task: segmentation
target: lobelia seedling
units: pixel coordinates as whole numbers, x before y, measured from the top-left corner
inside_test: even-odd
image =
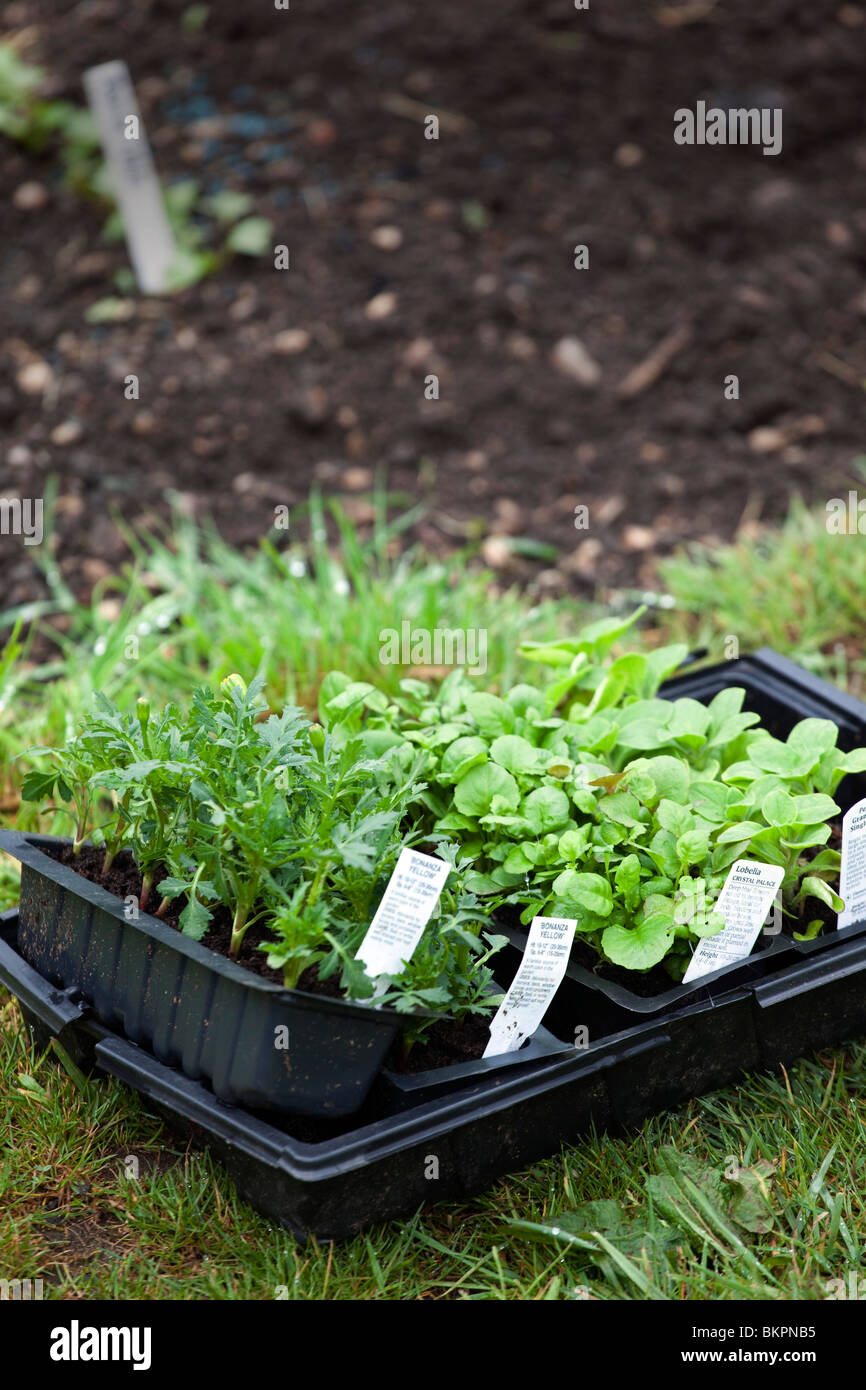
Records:
[[[457,670],[436,689],[422,681],[404,680],[395,700],[335,672],[324,682],[323,719],[350,706],[355,727],[372,747],[395,746],[393,766],[407,766],[420,749],[426,785],[415,800],[422,832],[453,835],[475,867],[465,882],[491,909],[513,906],[527,924],[535,914],[577,918],[579,933],[604,961],[642,972],[662,962],[672,978],[680,980],[698,940],[721,931],[725,922],[711,908],[734,861],[745,856],[783,867],[782,911],[796,924],[810,898],[837,912],[842,901],[831,885],[839,877],[840,855],[828,846],[831,820],[841,813],[831,796],[843,776],[866,769],[866,749],[844,754],[836,748],[837,727],[828,720],[802,720],[784,741],[772,737],[743,706],[745,690],[727,687],[707,705],[690,698],[663,700],[656,691],[687,655],[682,644],[610,658],[610,650],[643,610],[624,620],[602,620],[570,639],[548,644],[524,643],[522,654],[551,674],[537,685],[519,683],[500,696],[478,690]],[[802,924],[801,937],[815,936],[823,923],[816,917]]]

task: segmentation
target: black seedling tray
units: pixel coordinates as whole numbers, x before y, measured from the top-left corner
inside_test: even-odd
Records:
[[[192,1078],[205,1080],[221,1099],[234,1104],[308,1116],[351,1115],[362,1106],[394,1041],[410,1017],[388,1008],[283,988],[179,932],[176,928],[141,910],[128,917],[123,900],[56,859],[69,840],[0,829],[0,849],[21,861],[21,953],[44,976],[59,987],[79,991],[107,1027],[151,1050],[162,1062],[181,1067]],[[285,1050],[274,1045],[282,1028],[290,1042]]]
[[[591,1131],[639,1125],[647,1115],[737,1079],[743,1073],[790,1062],[803,1053],[866,1033],[866,939],[839,940],[834,951],[781,970],[769,979],[691,1004],[670,1015],[621,1028],[621,1010],[603,996],[567,979],[557,995],[556,1012],[569,1036],[577,1024],[590,1024],[590,1046],[540,1058],[512,1070],[496,1069],[413,1107],[380,1076],[362,1111],[350,1119],[280,1121],[222,1103],[206,1088],[100,1024],[79,1001],[45,981],[16,951],[17,912],[0,917],[0,983],[20,999],[25,1018],[41,1046],[54,1036],[80,1067],[115,1077],[137,1090],[173,1129],[214,1153],[250,1204],[300,1237],[312,1232],[319,1239],[343,1239],[376,1222],[407,1216],[426,1202],[469,1197],[504,1174],[551,1155]]]
[[[428,1072],[417,1089],[382,1072],[356,1115],[325,1120],[278,1118],[224,1103],[202,1082],[190,1079],[98,1020],[76,989],[61,990],[26,963],[17,950],[17,911],[0,915],[0,982],[19,998],[28,1023],[41,1043],[54,1036],[81,1067],[114,1076],[138,1090],[172,1127],[214,1152],[250,1203],[300,1236],[340,1239],[380,1221],[408,1215],[425,1202],[468,1197],[503,1174],[536,1161],[594,1129],[635,1126],[649,1115],[760,1069],[786,1064],[805,1053],[866,1034],[866,935],[861,924],[807,943],[772,943],[749,961],[649,1002],[586,971],[567,974],[543,1022],[562,1046],[585,1028],[589,1045],[540,1054],[538,1037],[507,1066],[469,1064],[452,1069],[454,1076]],[[708,699],[725,685],[746,686],[748,708],[756,710],[772,733],[784,737],[798,718],[829,717],[840,726],[840,747],[866,743],[866,707],[771,652],[764,652],[679,678],[665,686],[665,695]],[[845,806],[864,795],[864,778],[845,779],[836,798]]]

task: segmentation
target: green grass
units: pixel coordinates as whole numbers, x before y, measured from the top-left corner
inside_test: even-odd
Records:
[[[136,1096],[118,1083],[87,1080],[26,1045],[13,1002],[4,1009],[0,1073],[4,1102],[0,1133],[6,1157],[0,1165],[0,1278],[43,1278],[45,1298],[144,1299],[413,1299],[417,1298],[747,1300],[824,1299],[830,1279],[866,1276],[862,1250],[866,1211],[856,1169],[866,1138],[866,1051],[861,1045],[797,1064],[788,1075],[763,1076],[692,1102],[673,1114],[649,1120],[638,1136],[598,1136],[498,1183],[474,1201],[440,1204],[336,1246],[300,1242],[254,1213],[207,1154],[190,1151],[143,1110]],[[724,1202],[715,1202],[704,1233],[686,1230],[664,1245],[668,1227],[644,1190],[666,1144],[735,1193],[724,1171],[769,1172],[759,1234],[732,1225]],[[516,1223],[547,1223],[587,1202],[614,1201],[622,1219],[588,1250],[570,1248],[560,1240],[540,1241]]]
[[[866,550],[861,536],[828,534],[825,512],[813,512],[797,501],[781,527],[715,551],[697,545],[659,564],[660,580],[676,603],[664,616],[671,633],[708,649],[715,660],[726,659],[728,639],[735,638],[742,653],[766,644],[791,655],[817,673],[862,693],[866,671],[863,612],[866,593]]]
[[[243,1203],[219,1166],[172,1135],[119,1083],[87,1080],[65,1058],[32,1051],[16,1003],[0,994],[0,1278],[43,1278],[49,1298],[242,1299],[427,1299],[781,1300],[825,1298],[830,1279],[866,1278],[866,1198],[858,1171],[866,1137],[866,1049],[861,1042],[804,1059],[788,1070],[756,1076],[648,1121],[638,1135],[593,1137],[498,1183],[474,1200],[436,1205],[339,1246],[298,1242]],[[76,605],[54,571],[48,608],[71,621],[67,634],[10,645],[0,667],[0,755],[7,766],[7,822],[13,816],[17,777],[7,760],[25,744],[61,738],[96,687],[125,703],[145,689],[155,697],[182,692],[202,678],[262,668],[275,694],[311,698],[321,671],[337,665],[381,682],[403,674],[378,664],[378,631],[409,616],[416,626],[488,626],[491,640],[487,685],[513,675],[517,642],[579,624],[581,615],[565,604],[528,612],[517,593],[498,594],[466,558],[430,563],[421,553],[397,554],[401,522],[389,527],[381,497],[374,536],[364,544],[342,516],[328,518],[314,499],[311,543],[240,557],[211,533],[179,521],[174,537],[138,543],[138,567],[98,591],[91,606]],[[667,563],[663,578],[677,605],[658,620],[665,636],[682,631],[717,648],[725,634],[738,635],[743,650],[764,641],[831,669],[819,652],[858,638],[856,593],[866,596],[866,567],[847,538],[827,537],[797,508],[783,531],[744,548]],[[673,1218],[658,1201],[666,1145],[680,1156]],[[682,1204],[690,1172],[712,1199],[697,1213]],[[0,907],[16,901],[16,870],[0,863]],[[578,1245],[542,1230],[566,1220],[585,1232]],[[752,1200],[743,1226],[737,1199],[744,1187]],[[124,655],[129,635],[140,638],[137,660]],[[792,574],[814,577],[814,592],[791,582]],[[125,1176],[126,1159],[138,1159],[138,1179]],[[837,673],[857,675],[856,653]]]
[[[469,563],[472,551],[439,560],[414,547],[401,549],[401,537],[424,512],[420,505],[388,521],[386,495],[381,490],[375,497],[372,535],[364,542],[337,502],[326,504],[314,494],[301,516],[309,539],[276,548],[281,533],[272,533],[250,557],[222,541],[212,526],[201,529],[177,516],[170,546],[158,537],[128,538],[149,585],[160,590],[162,622],[171,614],[173,644],[189,664],[221,675],[235,669],[264,672],[276,694],[312,704],[321,674],[330,669],[350,669],[354,677],[394,690],[406,670],[381,662],[382,632],[408,620],[413,628],[473,628],[487,632],[487,666],[493,682],[512,681],[518,666],[517,649],[527,626],[552,633],[575,606],[548,602],[532,607],[516,589],[502,590],[492,573]],[[125,591],[146,602],[147,592],[141,579]]]
[[[422,510],[417,507],[389,519],[389,498],[380,489],[372,500],[372,533],[364,539],[338,506],[313,496],[299,518],[308,539],[285,542],[284,533],[273,533],[250,555],[227,545],[211,525],[197,526],[177,510],[165,534],[127,535],[135,563],[96,587],[88,604],[77,603],[46,546],[40,550],[50,597],[0,615],[0,769],[0,803],[11,802],[25,764],[12,761],[28,746],[63,742],[98,689],[124,708],[146,693],[154,703],[181,697],[203,681],[216,683],[235,669],[247,678],[264,674],[268,698],[278,707],[288,699],[314,709],[319,680],[330,669],[343,669],[393,691],[409,669],[380,662],[382,632],[408,621],[413,629],[475,629],[487,632],[487,675],[478,677],[479,688],[513,681],[519,668],[518,645],[524,639],[550,636],[585,621],[587,605],[548,601],[533,606],[515,589],[503,589],[470,551],[439,560],[400,541]],[[51,497],[46,497],[49,535]]]

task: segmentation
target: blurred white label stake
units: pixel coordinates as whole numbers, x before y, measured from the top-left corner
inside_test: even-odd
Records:
[[[168,288],[168,271],[176,255],[176,246],[166,212],[148,141],[141,119],[133,85],[126,64],[119,59],[90,68],[84,74],[84,85],[90,107],[97,125],[111,181],[123,223],[129,254],[139,287],[145,293],[160,294]]]
[[[523,958],[511,985],[491,1024],[491,1036],[483,1055],[488,1058],[515,1050],[536,1031],[565,973],[576,928],[576,919],[566,919],[535,917],[532,923]]]

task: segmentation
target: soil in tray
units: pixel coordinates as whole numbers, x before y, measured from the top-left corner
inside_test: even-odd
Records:
[[[119,855],[105,877],[102,872],[104,853],[100,848],[84,847],[76,857],[69,846],[64,846],[61,852],[53,857],[91,881],[122,898],[133,895],[138,901],[141,891],[141,875],[131,858],[125,854]],[[282,985],[281,974],[267,965],[265,953],[257,949],[266,939],[268,933],[260,926],[254,923],[248,930],[242,944],[237,963],[268,980]],[[219,904],[215,909],[211,925],[200,944],[228,958],[231,934],[231,913]],[[302,975],[298,988],[328,997],[343,998],[343,992],[333,980],[319,981],[313,967]],[[177,898],[159,920],[179,929],[179,917],[186,904],[186,898]],[[149,900],[147,910],[154,915],[161,899],[155,888]],[[168,871],[161,867],[154,873],[154,883],[158,884]]]
[[[392,1069],[411,1073],[480,1059],[489,1039],[489,1022],[476,1016],[471,1016],[461,1025],[447,1019],[436,1022],[422,1041],[413,1047],[406,1062],[402,1061],[398,1040],[386,1064]],[[85,846],[76,857],[69,846],[64,846],[60,852],[51,856],[89,880],[121,898],[141,895],[141,875],[129,855],[120,854],[104,877],[101,871],[105,853],[100,849]],[[238,964],[275,983],[282,984],[281,974],[267,966],[265,953],[257,948],[267,939],[266,929],[254,923],[248,930],[239,953]],[[228,957],[231,933],[231,916],[227,909],[218,905],[211,925],[200,944],[224,956]],[[344,999],[345,994],[335,979],[319,980],[314,966],[301,975],[298,988],[306,992],[330,998]],[[186,900],[178,898],[160,920],[176,928]],[[154,913],[159,901],[158,892],[154,892],[149,907]],[[157,871],[153,881],[158,884],[165,871]]]
[[[481,1057],[490,1039],[490,1014],[486,1017],[471,1015],[459,1023],[453,1019],[445,1019],[435,1022],[421,1040],[414,1045],[406,1059],[402,1055],[400,1039],[395,1042],[385,1063],[390,1070],[411,1074],[459,1063],[474,1061]]]

